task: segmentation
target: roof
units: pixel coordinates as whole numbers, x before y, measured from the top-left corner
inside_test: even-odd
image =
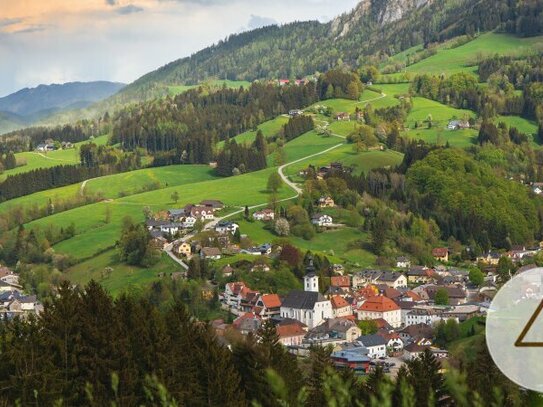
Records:
[[[422,346],[415,343],[412,343],[404,347],[404,350],[410,353],[418,353],[422,352],[427,349],[429,349],[429,346]]]
[[[349,304],[343,297],[336,295],[331,298],[331,303],[333,308],[336,309],[347,307],[349,306]]]
[[[466,293],[462,288],[453,286],[430,286],[426,288],[426,292],[427,292],[429,297],[433,300],[438,290],[443,289],[447,291],[449,298],[466,298]]]
[[[362,311],[379,312],[393,311],[400,310],[400,307],[390,299],[383,296],[377,296],[369,298],[365,301],[359,309]]]
[[[434,248],[432,251],[432,255],[435,257],[446,257],[448,254],[448,248]]]
[[[233,282],[231,283],[227,283],[226,287],[227,286],[233,294],[237,295],[238,294],[241,292],[242,288],[246,286],[244,282]]]
[[[298,309],[305,309],[310,310],[314,309],[315,303],[320,302],[327,301],[320,293],[316,292],[311,292],[295,290],[290,292],[287,297],[283,300],[282,307]]]
[[[350,281],[350,276],[335,276],[331,277],[331,286],[340,287],[350,287],[351,282]]]
[[[356,348],[348,349],[344,350],[340,350],[332,353],[331,356],[334,359],[341,359],[346,360],[349,362],[360,362],[358,363],[370,362],[370,358],[368,356],[368,350],[364,347],[358,347]]]
[[[382,318],[378,318],[373,320],[379,330],[384,329],[388,331],[393,330],[393,328],[387,321]]]
[[[276,294],[267,294],[262,296],[262,300],[264,304],[267,308],[274,308],[281,307],[281,301],[280,297]]]
[[[219,248],[213,247],[205,247],[201,249],[203,255],[208,256],[219,256],[221,255],[221,251]]]
[[[431,338],[433,335],[433,330],[429,325],[422,323],[417,324],[411,325],[406,327],[399,332],[404,333],[414,338],[416,337],[420,337]]]
[[[200,205],[206,206],[217,207],[224,207],[224,203],[218,200],[204,200],[200,202]]]
[[[280,325],[276,326],[276,331],[280,338],[285,338],[299,336],[305,336],[306,334],[305,330],[299,325],[297,324],[286,324],[284,325]]]
[[[367,335],[357,338],[357,341],[361,343],[366,347],[370,347],[379,346],[385,345],[386,343],[385,339],[380,335],[376,334],[372,334],[374,335]]]
[[[384,296],[388,298],[393,299],[398,298],[402,296],[402,293],[398,290],[395,289],[391,287],[386,286],[381,290]]]

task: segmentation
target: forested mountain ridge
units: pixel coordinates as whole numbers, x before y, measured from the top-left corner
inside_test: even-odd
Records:
[[[124,103],[162,95],[167,92],[167,84],[194,84],[211,77],[227,78],[233,80],[271,79],[300,77],[327,70],[342,63],[352,66],[358,65],[368,56],[378,54],[392,55],[415,45],[445,40],[456,36],[499,29],[506,32],[527,36],[543,33],[542,1],[506,0],[447,0],[443,1],[423,0],[364,0],[352,11],[324,24],[317,22],[297,22],[281,26],[270,26],[232,36],[187,58],[180,59],[143,76],[110,99],[108,103]]]

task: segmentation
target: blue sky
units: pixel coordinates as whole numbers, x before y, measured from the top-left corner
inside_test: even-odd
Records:
[[[299,20],[315,20],[326,21],[353,8],[358,0],[301,0],[295,1],[277,0],[93,0],[0,0],[0,97],[25,87],[33,87],[39,84],[61,83],[73,81],[109,80],[129,83],[146,73],[174,60],[188,55],[233,33],[274,23],[284,23]]]

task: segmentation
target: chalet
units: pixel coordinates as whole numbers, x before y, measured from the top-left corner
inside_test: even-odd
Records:
[[[303,115],[304,112],[301,110],[297,109],[293,109],[289,111],[289,115],[291,118],[296,117]]]
[[[344,112],[340,112],[336,114],[334,116],[337,121],[350,121],[350,116],[348,113]]]
[[[265,221],[263,222],[273,221],[275,218],[275,212],[271,209],[263,209],[265,210],[258,211],[253,214],[253,219],[257,220],[258,221]]]
[[[396,267],[398,268],[402,268],[406,269],[410,267],[411,267],[411,262],[408,258],[404,256],[401,256],[396,259]]]
[[[229,263],[228,265],[224,266],[221,270],[222,275],[225,277],[230,277],[233,275],[234,271],[234,270]]]
[[[173,250],[176,254],[186,257],[190,257],[192,253],[192,246],[187,242],[180,242],[176,244],[175,243]]]
[[[353,314],[351,305],[341,296],[337,295],[331,297],[331,301],[334,319],[335,318],[350,316]]]
[[[260,295],[257,300],[254,309],[255,314],[259,315],[263,320],[265,320],[276,317],[280,315],[281,301],[280,297],[276,294],[266,294],[264,295]]]
[[[300,346],[303,342],[304,338],[307,333],[303,327],[304,325],[296,321],[291,321],[293,322],[283,324],[279,324],[275,327],[279,338],[279,342],[285,346]]]
[[[368,357],[375,359],[387,356],[387,347],[386,349],[387,342],[382,336],[375,334],[369,335],[360,336],[357,340],[360,344],[364,346],[368,351]]]
[[[333,225],[333,220],[331,216],[324,214],[316,214],[312,216],[311,221],[313,225],[320,227],[329,227]]]
[[[401,309],[394,301],[382,296],[376,296],[368,299],[356,310],[357,315],[359,320],[377,319],[381,318],[388,322],[392,327],[397,328],[401,326]]]
[[[352,343],[361,335],[361,331],[354,321],[343,318],[333,318],[327,320],[322,324],[310,330],[307,334],[305,340],[306,343],[324,345],[336,345],[342,343]]]
[[[448,248],[434,248],[432,251],[432,255],[436,260],[447,263],[449,259],[449,257]]]
[[[220,221],[215,227],[216,232],[221,234],[225,234],[229,233],[233,235],[239,229],[239,225],[235,223],[227,221]]]
[[[336,351],[331,354],[331,359],[337,370],[349,369],[353,370],[354,374],[359,376],[364,375],[368,372],[371,360],[368,354],[368,349],[362,346],[357,346],[359,347]]]
[[[468,121],[462,120],[451,120],[448,124],[447,129],[450,130],[470,129],[470,124]]]
[[[332,197],[328,196],[324,196],[319,198],[318,205],[321,208],[333,208],[335,207],[335,203]]]
[[[213,247],[205,247],[201,249],[200,253],[201,259],[217,260],[221,259],[222,255],[221,251],[219,248]]]
[[[224,209],[225,207],[224,203],[218,200],[202,200],[204,201],[200,202],[200,206],[210,209],[214,212],[217,211]]]

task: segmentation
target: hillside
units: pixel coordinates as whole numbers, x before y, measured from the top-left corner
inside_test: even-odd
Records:
[[[75,82],[62,84],[40,85],[35,88],[26,88],[4,97],[0,98],[0,131],[7,132],[26,124],[30,124],[57,112],[67,109],[81,109],[111,96],[123,88],[125,84],[102,81],[94,82]],[[3,121],[7,123],[2,125]],[[4,120],[3,116],[7,116]]]
[[[317,22],[297,22],[281,26],[271,26],[234,35],[189,57],[180,59],[147,74],[128,86],[109,100],[109,104],[124,103],[167,94],[166,85],[179,84],[194,84],[206,79],[216,77],[250,81],[262,78],[272,79],[301,77],[318,72],[323,72],[340,63],[356,66],[364,62],[364,56],[379,55],[392,55],[414,46],[444,40],[465,34],[469,35],[498,28],[506,32],[530,36],[542,33],[543,28],[538,19],[528,20],[524,15],[537,15],[537,11],[532,12],[524,1],[514,2],[487,0],[472,1],[462,0],[435,1],[431,0],[364,0],[352,11],[324,24]]]

